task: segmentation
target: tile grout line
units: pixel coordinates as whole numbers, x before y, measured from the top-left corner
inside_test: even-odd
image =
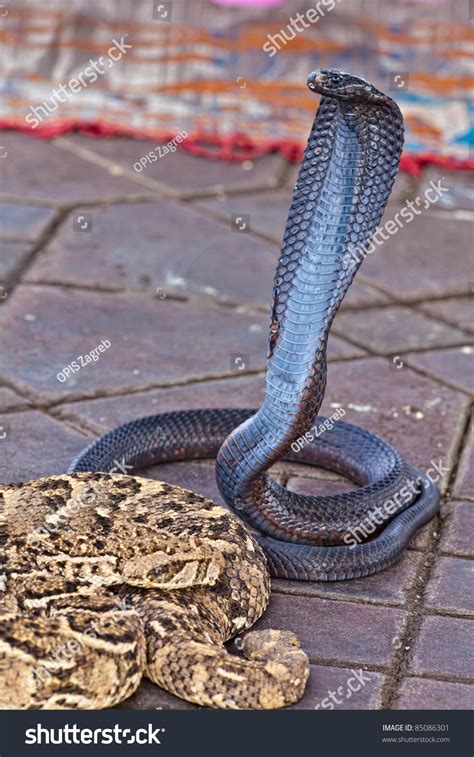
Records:
[[[65,396],[54,396],[49,399],[32,394],[30,401],[39,409],[46,409],[59,408],[66,404],[96,400],[102,400],[117,397],[127,397],[132,395],[167,389],[180,388],[213,381],[230,380],[234,378],[251,377],[264,375],[264,368],[249,370],[239,374],[228,372],[209,374],[202,376],[193,376],[181,379],[176,379],[172,382],[158,382],[140,386],[120,387],[109,392],[105,390],[100,393],[93,389],[80,395],[69,394]],[[23,389],[17,389],[17,384],[0,373],[0,382],[9,386],[12,390],[25,397],[29,397]]]
[[[65,221],[69,213],[67,209],[58,208],[54,214],[52,219],[47,225],[45,229],[36,242],[33,242],[32,247],[26,255],[23,261],[9,278],[7,277],[5,281],[8,287],[8,299],[21,283],[24,275],[34,262],[38,256],[54,237],[58,229]],[[3,307],[8,309],[8,300]]]
[[[225,191],[228,195],[234,192],[245,193],[262,191],[266,189],[275,190],[284,185],[284,179],[287,173],[286,167],[287,161],[281,157],[281,166],[275,170],[275,175],[271,177],[260,185],[244,184],[237,188],[230,187],[226,188],[225,185],[216,184],[203,189],[190,190],[181,190],[155,179],[143,176],[111,158],[105,157],[100,153],[83,146],[77,145],[72,142],[66,137],[59,137],[51,141],[53,145],[80,158],[85,161],[100,166],[111,175],[125,178],[135,183],[140,187],[145,187],[165,197],[185,201],[189,201],[219,194]],[[187,153],[183,150],[183,154]]]
[[[424,354],[421,350],[420,353],[408,353],[408,357],[406,359],[408,367],[419,375],[423,376],[459,393],[465,395],[465,397],[472,400],[473,398],[473,392],[466,387],[462,387],[460,384],[456,384],[447,378],[435,373],[428,369],[417,365],[410,361],[409,356],[410,355]],[[450,347],[454,350],[455,346]],[[450,349],[448,348],[441,348],[444,349]]]
[[[467,336],[474,337],[474,329],[460,325],[439,313],[434,316],[428,311],[426,311],[422,308],[431,302],[430,300],[427,301],[422,301],[414,303],[412,307],[415,311],[425,316],[427,316],[447,326],[463,331]],[[462,299],[467,295],[454,297],[456,299]],[[435,302],[444,301],[442,300],[436,300]],[[451,299],[450,297],[445,299]]]
[[[438,352],[448,349],[465,346],[465,340],[456,344],[406,350],[401,350],[400,354],[406,357],[408,367],[415,372],[438,383],[465,395],[471,397],[469,390],[453,383],[447,379],[418,366],[410,362],[410,355],[421,355],[427,352]],[[245,308],[244,312],[250,315],[263,314],[263,308],[250,304],[228,303],[216,300],[209,300],[197,297],[193,298],[170,295],[169,299],[184,305],[186,304],[203,305],[209,308],[232,310],[237,310],[241,308]],[[111,290],[107,289],[101,290],[96,287],[82,287],[60,283],[25,281],[21,280],[16,282],[14,289],[19,285],[27,287],[41,286],[62,289],[60,288],[71,289],[75,291],[100,292],[112,295],[118,294],[142,299],[143,293],[138,290]],[[358,341],[344,333],[336,327],[333,332],[336,336],[356,348],[363,351],[364,355],[339,356],[329,361],[330,363],[347,362],[371,357],[386,359],[390,357],[392,353],[384,353],[376,352],[373,348]],[[33,256],[42,251],[42,245],[32,253]],[[132,393],[132,389],[124,389],[121,393]],[[211,380],[215,377],[210,374],[209,378],[199,380]],[[149,297],[150,301],[157,299],[153,295]],[[75,398],[70,401],[75,401],[80,398]],[[140,388],[135,391],[144,391]],[[146,386],[152,388],[156,385]],[[156,386],[161,389],[161,384]],[[50,240],[46,240],[45,245]],[[87,399],[92,397],[83,397]]]
[[[468,398],[472,398],[471,393],[467,390],[451,384],[444,377],[442,378],[430,373],[427,369],[422,369],[415,365],[409,362],[409,356],[412,355],[424,354],[428,351],[440,351],[446,349],[454,348],[457,345],[451,345],[450,347],[424,348],[418,350],[400,351],[400,356],[406,358],[407,362],[407,367],[414,372],[441,385],[454,390],[464,395]],[[367,355],[347,359],[351,361],[370,358],[381,358],[386,360],[391,357],[394,353],[388,353],[384,354],[376,352],[369,346],[364,346],[353,338],[335,331],[336,336],[344,339],[352,346],[366,351]]]
[[[438,317],[419,309],[428,303],[444,301],[442,297],[436,300],[424,300],[410,303],[387,302],[344,305],[340,311],[341,315],[348,313],[361,313],[374,310],[384,310],[394,307],[403,307],[412,310],[430,320],[444,325],[463,333],[467,340],[458,343],[403,350],[400,351],[408,354],[436,350],[442,350],[464,345],[466,341],[474,338],[474,331],[455,322]],[[166,298],[175,301],[193,304],[213,305],[228,309],[236,309],[245,308],[246,312],[257,314],[267,314],[270,308],[263,303],[234,300],[177,288],[166,291]],[[155,293],[150,289],[141,289],[133,287],[79,283],[57,279],[45,280],[25,280],[20,283],[25,286],[47,287],[68,289],[79,291],[144,297],[151,300],[157,299]],[[347,336],[341,334],[337,323],[335,334],[348,340]],[[457,295],[453,299],[464,299],[464,295]],[[358,344],[361,349],[371,349]],[[48,238],[46,244],[53,240]],[[393,353],[384,353],[389,355]]]
[[[431,533],[428,543],[423,552],[424,557],[416,574],[407,600],[407,620],[404,631],[400,638],[400,647],[395,652],[388,673],[387,684],[382,691],[382,709],[391,709],[396,701],[400,692],[400,688],[409,671],[413,656],[413,651],[426,613],[425,600],[425,593],[440,551],[441,535],[444,517],[441,512],[441,507],[448,502],[450,489],[456,478],[460,460],[468,437],[469,427],[469,412],[464,420],[464,427],[459,439],[454,457],[456,461],[451,471],[445,494],[441,498],[440,511],[432,522],[434,529]]]
[[[450,683],[474,686],[474,678],[469,676],[462,676],[443,674],[436,672],[432,673],[429,672],[425,673],[414,673],[406,677],[421,680],[435,681],[443,683]]]
[[[405,600],[393,601],[369,598],[365,596],[337,595],[326,594],[324,591],[316,589],[310,592],[304,589],[295,588],[295,589],[280,588],[280,586],[272,587],[272,594],[277,594],[282,596],[301,597],[305,598],[323,600],[330,602],[344,602],[350,604],[390,609],[396,610],[404,612],[406,610],[405,605]],[[420,552],[414,554],[420,555]],[[316,582],[309,582],[313,584]]]
[[[179,197],[180,194],[167,185],[153,179],[148,178],[116,162],[112,159],[105,157],[91,149],[71,142],[68,137],[61,136],[51,140],[51,145],[63,151],[74,155],[81,160],[87,163],[98,165],[109,174],[115,177],[124,177],[130,181],[132,181],[139,187],[143,187],[161,194],[165,194],[169,197]]]

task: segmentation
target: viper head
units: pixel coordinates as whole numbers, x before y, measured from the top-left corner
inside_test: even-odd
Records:
[[[365,80],[352,74],[335,70],[318,69],[312,72],[308,77],[307,84],[310,89],[315,92],[328,97],[333,97],[344,100],[363,99],[374,100],[382,95],[375,87]]]

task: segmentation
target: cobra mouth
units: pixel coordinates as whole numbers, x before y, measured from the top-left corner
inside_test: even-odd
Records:
[[[307,81],[307,85],[312,91],[325,96],[334,97],[345,100],[349,100],[357,98],[373,98],[378,92],[370,83],[363,79],[352,74],[335,70],[318,69],[309,74]]]

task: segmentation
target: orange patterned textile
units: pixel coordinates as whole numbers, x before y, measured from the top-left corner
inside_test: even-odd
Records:
[[[427,161],[458,167],[474,166],[474,106],[469,98],[473,88],[473,4],[466,0],[398,0],[326,0],[273,4],[219,4],[202,0],[100,0],[16,0],[0,6],[0,32],[4,54],[0,85],[3,103],[0,127],[20,129],[47,137],[75,129],[96,135],[125,134],[168,140],[184,129],[188,136],[180,146],[194,152],[232,160],[276,149],[295,161],[300,157],[314,109],[314,98],[305,86],[306,74],[315,67],[347,69],[372,80],[378,87],[391,92],[403,110],[408,134],[402,166],[416,172]]]

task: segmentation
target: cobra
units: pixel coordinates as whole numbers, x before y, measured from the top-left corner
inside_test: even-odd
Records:
[[[272,575],[292,579],[329,581],[365,576],[386,568],[396,561],[418,530],[437,513],[439,489],[424,475],[412,468],[388,443],[368,431],[340,420],[295,455],[291,449],[292,443],[326,418],[318,416],[326,385],[326,351],[330,325],[354,277],[386,205],[397,172],[403,141],[403,118],[395,102],[366,81],[351,74],[319,69],[308,76],[308,87],[321,98],[302,161],[289,212],[274,283],[264,401],[258,410],[203,409],[165,413],[129,422],[97,438],[72,464],[69,471],[107,471],[121,456],[135,469],[154,463],[217,456],[216,477],[223,498],[247,524],[257,530]],[[348,477],[360,487],[354,491],[327,496],[301,496],[282,487],[267,473],[274,463],[283,458],[321,466]],[[392,503],[385,517],[377,519],[366,541],[351,543],[351,536],[377,509],[385,512],[385,503]],[[398,496],[404,486],[407,496]]]

